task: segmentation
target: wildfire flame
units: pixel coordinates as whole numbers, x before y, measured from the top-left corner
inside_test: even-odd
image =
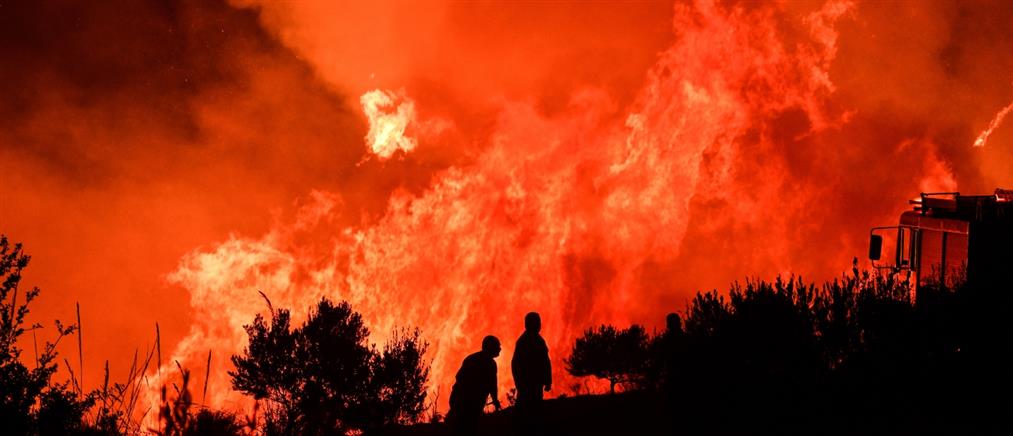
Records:
[[[147,2],[89,2],[73,9],[14,2],[0,17],[7,38],[0,75],[0,219],[4,232],[33,250],[32,278],[46,295],[33,306],[33,321],[68,317],[60,311],[80,300],[85,339],[82,376],[95,388],[109,359],[112,381],[133,376],[129,359],[158,322],[161,369],[141,378],[149,403],[157,403],[161,385],[179,380],[174,361],[202,376],[210,349],[208,406],[242,409],[252,401],[230,388],[230,359],[248,340],[242,326],[268,310],[260,291],[300,322],[319,297],[350,301],[381,344],[396,326],[418,326],[430,344],[431,392],[444,411],[455,370],[487,333],[502,339],[501,394],[511,387],[509,360],[526,311],[540,311],[556,377],[552,394],[571,393],[579,381],[566,377],[562,360],[581,331],[600,323],[662,328],[666,312],[682,311],[697,291],[725,288],[732,280],[795,273],[817,282],[836,277],[866,250],[868,227],[896,222],[908,196],[919,191],[987,192],[1010,183],[1013,161],[1007,147],[984,147],[1012,109],[1004,107],[975,141],[981,108],[1000,108],[1008,100],[1011,40],[1005,32],[1013,11],[1007,4],[798,1],[559,2],[360,2],[233,0],[226,2],[179,2],[170,8]]]
[[[444,412],[456,369],[487,334],[502,340],[500,392],[512,387],[510,360],[527,311],[540,311],[555,373],[554,394],[570,393],[584,382],[567,377],[562,360],[581,331],[602,323],[663,328],[666,312],[683,310],[698,290],[722,289],[735,279],[797,273],[817,283],[837,276],[865,251],[869,226],[894,223],[912,192],[979,192],[1010,184],[1010,157],[1005,148],[970,148],[976,114],[1008,86],[994,78],[1009,77],[1011,42],[1002,31],[1013,7],[957,3],[916,8],[903,3],[698,1],[617,3],[416,3],[234,0],[227,2],[184,2],[172,8],[134,2],[130,14],[99,1],[72,10],[16,5],[5,15],[16,50],[5,51],[0,110],[0,172],[3,176],[0,223],[34,250],[33,272],[49,296],[32,315],[45,320],[80,298],[87,354],[82,370],[93,385],[109,359],[112,380],[135,375],[122,361],[149,338],[145,326],[159,322],[160,368],[143,377],[149,405],[137,405],[138,414],[154,410],[162,384],[179,380],[175,362],[203,376],[208,361],[208,407],[243,409],[251,399],[233,390],[227,371],[248,340],[242,326],[267,309],[261,291],[278,308],[290,308],[298,324],[318,299],[346,300],[362,313],[377,344],[400,326],[416,326],[430,346],[432,396]],[[1012,109],[1007,105],[976,143],[983,146]],[[99,318],[91,310],[122,315]]]
[[[972,145],[975,147],[983,147],[991,134],[1001,123],[1005,117],[1013,108],[1013,101],[1009,105],[999,111],[985,130],[981,132]]]
[[[567,380],[561,360],[574,336],[595,322],[627,323],[661,315],[655,301],[642,299],[646,266],[671,262],[680,255],[693,197],[724,201],[745,212],[756,198],[732,198],[722,189],[736,177],[732,165],[748,133],[786,110],[800,111],[813,134],[829,127],[836,116],[823,110],[823,100],[834,91],[827,70],[837,49],[832,24],[850,9],[849,2],[833,2],[804,19],[813,38],[793,48],[781,41],[772,14],[728,11],[708,2],[676,7],[674,27],[679,33],[677,43],[660,55],[622,124],[609,123],[610,97],[592,89],[573,96],[563,117],[545,116],[523,101],[503,104],[493,138],[475,162],[446,169],[422,193],[396,192],[391,198],[385,215],[375,223],[341,230],[331,228],[326,217],[340,213],[340,197],[317,191],[293,224],[280,224],[262,238],[233,238],[212,248],[189,253],[169,279],[189,290],[196,321],[169,361],[197,362],[209,347],[219,353],[237,353],[246,341],[242,328],[264,305],[257,291],[267,292],[276,307],[292,308],[297,323],[320,296],[350,301],[364,315],[378,342],[398,325],[418,325],[431,343],[433,389],[447,394],[458,364],[486,333],[499,335],[506,344],[501,362],[509,362],[511,340],[520,333],[524,312],[541,311],[559,386]],[[361,103],[370,126],[366,144],[381,159],[416,148],[416,140],[404,134],[414,116],[414,103],[406,96],[378,90],[361,95]],[[242,399],[228,389],[227,380],[215,379],[210,390],[215,404],[234,404]],[[500,363],[503,390],[511,386],[507,365]],[[227,371],[226,359],[216,359],[214,373]],[[761,134],[756,145],[768,148],[773,140]]]
[[[374,90],[363,94],[360,98],[361,105],[369,125],[369,129],[365,139],[372,152],[381,159],[387,159],[394,155],[399,150],[406,153],[416,148],[417,142],[415,138],[406,135],[406,130],[415,116],[415,109],[414,102],[402,95],[390,91]]]

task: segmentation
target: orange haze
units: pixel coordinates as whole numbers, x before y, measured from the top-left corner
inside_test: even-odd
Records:
[[[568,2],[540,3],[235,1],[230,4],[182,0],[155,4],[131,1],[0,5],[0,229],[34,256],[25,281],[43,288],[30,321],[72,320],[74,301],[82,304],[86,388],[98,385],[106,358],[114,379],[125,377],[134,349],[152,345],[155,321],[161,323],[163,363],[176,359],[201,374],[208,349],[213,353],[209,393],[213,406],[242,407],[242,397],[229,389],[228,358],[245,344],[242,326],[266,308],[258,289],[300,319],[320,296],[349,300],[364,316],[379,343],[397,326],[419,326],[431,345],[433,392],[445,403],[456,367],[487,333],[504,339],[500,384],[507,388],[512,345],[527,311],[541,311],[557,377],[555,394],[569,390],[562,361],[575,335],[595,323],[660,325],[665,312],[682,310],[692,294],[747,277],[796,273],[815,280],[833,279],[864,253],[868,227],[893,222],[907,198],[926,190],[989,192],[997,186],[1013,187],[1013,128],[996,115],[1013,101],[1013,9],[1007,1],[871,2]],[[987,128],[987,146],[971,146]]]

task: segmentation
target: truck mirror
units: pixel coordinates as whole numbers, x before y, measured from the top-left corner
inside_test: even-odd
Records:
[[[871,235],[870,238],[869,255],[869,259],[876,261],[881,258],[882,246],[882,242],[883,240],[881,235]]]

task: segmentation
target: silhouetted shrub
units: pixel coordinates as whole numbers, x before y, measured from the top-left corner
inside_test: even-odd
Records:
[[[163,385],[160,392],[161,402],[158,413],[160,428],[155,430],[156,434],[164,436],[182,436],[189,427],[191,418],[190,409],[193,405],[192,398],[189,388],[190,371],[183,368],[176,362],[181,374],[181,386],[172,385],[176,395],[170,398],[167,385]]]
[[[22,351],[17,345],[18,339],[25,333],[24,320],[29,311],[28,306],[40,293],[36,286],[19,295],[19,286],[24,268],[29,264],[30,256],[24,254],[21,243],[11,245],[6,236],[0,234],[0,421],[4,434],[66,434],[81,431],[84,427],[82,416],[95,402],[95,393],[81,393],[79,386],[73,391],[69,383],[53,383],[52,377],[56,370],[57,345],[63,337],[75,333],[77,325],[65,326],[56,320],[55,324],[57,339],[53,342],[46,342],[41,353],[35,358],[35,369],[28,369],[20,360]],[[31,328],[38,328],[42,326],[36,325]]]
[[[220,410],[201,409],[191,418],[189,427],[183,433],[184,436],[208,436],[241,435],[249,427],[241,418],[234,413]]]
[[[733,285],[726,298],[715,292],[698,293],[687,309],[684,336],[670,345],[669,373],[677,375],[664,386],[675,406],[693,416],[702,427],[687,430],[717,433],[864,433],[868,431],[914,433],[966,430],[967,425],[983,433],[1012,429],[1001,417],[1013,404],[1003,393],[1013,387],[1013,369],[995,362],[1008,362],[1013,345],[1012,308],[1009,284],[989,284],[988,288],[926,284],[917,289],[917,298],[902,276],[859,271],[856,265],[850,274],[818,287],[796,278],[771,282],[752,280]],[[995,402],[984,398],[1004,398]]]
[[[266,402],[264,432],[274,434],[326,434],[359,431],[371,432],[389,425],[416,422],[424,411],[429,368],[422,359],[428,345],[422,341],[417,330],[396,332],[381,351],[367,345],[369,333],[360,316],[346,301],[335,305],[324,297],[302,326],[291,329],[289,312],[283,309],[272,312],[270,323],[259,315],[245,328],[249,336],[249,345],[242,354],[231,357],[237,370],[230,372],[234,388]]]
[[[255,422],[245,423],[233,412],[211,410],[194,404],[192,395],[189,388],[191,372],[181,366],[176,362],[181,378],[180,385],[172,384],[172,395],[166,385],[162,386],[160,394],[161,402],[158,412],[159,428],[151,429],[152,433],[163,436],[227,436],[244,434],[246,430],[255,430]]]
[[[615,393],[616,384],[636,385],[642,383],[648,358],[648,336],[643,327],[635,324],[628,328],[620,330],[610,325],[602,325],[594,329],[588,329],[575,342],[570,354],[564,361],[567,371],[574,376],[591,376],[608,380],[610,384],[610,392]]]

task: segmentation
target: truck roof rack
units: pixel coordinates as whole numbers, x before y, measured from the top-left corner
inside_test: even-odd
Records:
[[[909,203],[915,205],[914,210],[919,211],[925,214],[935,211],[944,212],[955,212],[957,209],[957,200],[960,196],[960,192],[929,192],[931,193],[922,192],[919,198],[910,200]]]
[[[1008,213],[1010,206],[1013,206],[1013,190],[997,188],[992,195],[962,195],[958,192],[922,192],[918,198],[908,201],[914,206],[913,210],[924,215],[942,217],[948,217],[972,220],[978,220],[987,215]]]
[[[1013,202],[1013,190],[1000,188],[997,188],[994,193],[997,202]]]

